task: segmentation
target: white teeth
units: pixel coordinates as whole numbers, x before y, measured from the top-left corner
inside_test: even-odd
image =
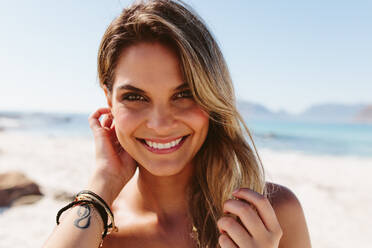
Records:
[[[145,140],[146,144],[151,147],[158,149],[168,149],[175,146],[179,144],[179,143],[182,139],[182,137],[178,139],[168,143],[157,143],[150,141]]]

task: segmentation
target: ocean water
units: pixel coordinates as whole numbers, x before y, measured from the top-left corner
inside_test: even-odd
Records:
[[[351,156],[372,157],[372,125],[362,124],[338,123],[316,123],[295,121],[255,120],[245,120],[253,136],[254,141],[258,148],[267,148],[275,150],[292,150],[312,154],[344,156]],[[0,132],[20,132],[33,135],[54,136],[75,136],[92,137],[88,122],[88,118],[89,114],[59,114],[51,113],[47,114],[43,113],[0,113]]]
[[[363,124],[341,123],[326,123],[277,121],[250,120],[247,124],[253,134],[253,137],[258,147],[262,147],[277,150],[294,150],[312,154],[333,155],[341,156],[346,155],[368,157],[372,157],[372,125]]]

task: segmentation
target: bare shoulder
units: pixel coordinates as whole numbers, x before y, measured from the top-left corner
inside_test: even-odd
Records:
[[[280,225],[282,229],[283,233],[279,246],[279,248],[291,248],[298,247],[309,248],[311,247],[309,234],[304,214],[303,209],[300,202],[294,193],[288,188],[284,186],[275,183],[267,182],[266,184],[267,192],[267,196],[275,212]]]
[[[282,185],[273,183],[271,182],[266,182],[266,184],[267,196],[271,203],[273,207],[282,207],[280,208],[287,207],[294,207],[296,208],[301,207],[298,199],[294,193],[288,188]]]

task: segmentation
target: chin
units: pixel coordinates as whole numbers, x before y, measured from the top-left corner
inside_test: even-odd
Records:
[[[162,177],[166,177],[178,175],[191,169],[191,163],[178,163],[170,161],[164,160],[165,161],[160,161],[149,163],[144,162],[140,163],[139,161],[139,166],[146,170],[146,171],[154,176]]]

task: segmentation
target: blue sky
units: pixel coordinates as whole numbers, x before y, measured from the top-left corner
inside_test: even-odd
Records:
[[[238,98],[263,104],[273,110],[283,109],[293,113],[298,113],[313,104],[334,102],[351,104],[358,103],[372,103],[372,1],[362,0],[354,1],[334,0],[322,1],[318,0],[308,1],[256,1],[250,0],[214,1],[186,0],[207,23],[221,47],[230,69]],[[93,112],[97,107],[105,106],[104,96],[98,85],[96,69],[96,57],[100,40],[108,24],[130,1],[90,1],[45,1],[0,1],[0,110],[27,110],[69,112]]]

